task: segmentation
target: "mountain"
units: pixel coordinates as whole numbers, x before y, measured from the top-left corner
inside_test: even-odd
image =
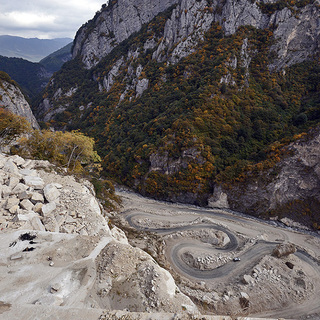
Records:
[[[320,118],[319,107],[320,74],[319,55],[320,31],[318,23],[320,10],[316,1],[274,1],[262,2],[243,0],[212,1],[208,0],[119,0],[110,2],[78,30],[73,47],[73,59],[62,67],[50,81],[40,105],[34,108],[38,118],[57,128],[80,129],[96,138],[100,153],[104,158],[104,173],[134,188],[143,194],[166,200],[206,205],[211,196],[220,188],[231,188],[253,169],[263,174],[265,168],[275,167],[281,157],[286,157],[281,148],[295,141],[300,134],[318,126]],[[304,193],[298,193],[295,197],[308,204]],[[234,202],[233,209],[246,207]]]
[[[17,115],[25,117],[32,126],[33,127],[38,129],[39,126],[31,110],[30,106],[23,95],[18,85],[4,72],[0,71],[0,107],[8,110]]]
[[[63,47],[72,42],[72,39],[68,38],[45,39],[31,38],[25,38],[13,36],[5,35],[0,35],[0,55],[8,57],[12,57],[21,58],[34,62],[38,62],[53,52]]]
[[[52,53],[46,57],[42,59],[39,63],[44,66],[46,70],[52,73],[53,73],[59,70],[65,62],[69,61],[72,57],[71,52],[72,47],[72,43],[68,44],[62,48]]]
[[[72,43],[69,43],[68,45],[52,53],[43,59],[38,63],[33,62],[20,58],[9,58],[0,56],[0,70],[9,74],[12,79],[19,83],[25,94],[31,99],[35,98],[47,84],[52,74],[60,69],[63,64],[71,59],[71,51]]]
[[[0,56],[0,70],[6,72],[14,80],[20,85],[26,95],[30,98],[34,97],[42,90],[43,90],[53,73],[47,71],[41,64],[28,61],[21,58],[9,58]]]

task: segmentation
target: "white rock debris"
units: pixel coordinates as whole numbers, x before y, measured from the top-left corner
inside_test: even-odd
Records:
[[[197,308],[190,299],[179,291],[171,275],[157,264],[148,254],[137,248],[130,246],[123,231],[115,227],[111,231],[94,194],[92,186],[87,180],[76,181],[73,176],[63,176],[56,173],[54,168],[48,161],[35,161],[25,160],[18,156],[6,156],[0,153],[0,272],[1,276],[0,287],[0,319],[12,319],[22,317],[29,319],[48,319],[47,312],[43,313],[43,307],[61,316],[55,318],[78,319],[87,314],[86,319],[99,319],[108,313],[101,309],[122,310],[130,316],[132,312],[162,312],[161,318],[170,318],[166,312],[181,314],[187,312],[198,315]],[[75,307],[78,311],[72,313]]]

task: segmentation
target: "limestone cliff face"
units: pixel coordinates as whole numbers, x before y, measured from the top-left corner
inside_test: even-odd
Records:
[[[255,215],[259,215],[267,213],[273,213],[281,218],[285,216],[304,223],[310,225],[318,219],[312,213],[316,212],[320,202],[320,127],[299,140],[289,145],[288,149],[291,155],[283,159],[273,168],[258,175],[249,176],[244,182],[235,184],[231,187],[216,186],[213,195],[209,200],[209,206],[214,207],[227,208]]]
[[[117,127],[119,121],[126,121],[117,110],[122,110],[125,116],[137,101],[141,101],[141,109],[154,101],[150,97],[161,100],[162,96],[154,94],[174,81],[178,73],[173,72],[173,66],[194,52],[198,53],[207,39],[210,28],[217,27],[223,38],[234,35],[241,26],[251,26],[255,31],[237,43],[238,49],[218,66],[223,72],[219,73],[214,81],[213,88],[222,88],[207,96],[208,101],[219,95],[223,98],[223,85],[232,87],[239,92],[250,85],[250,80],[254,78],[252,71],[258,52],[255,42],[256,29],[268,30],[268,39],[273,42],[268,48],[270,55],[265,57],[271,72],[282,70],[285,77],[287,67],[311,59],[319,53],[320,33],[320,11],[318,3],[307,0],[304,6],[297,7],[288,2],[284,3],[271,0],[260,2],[248,0],[114,0],[100,10],[93,19],[81,27],[76,36],[73,49],[73,61],[52,79],[47,89],[46,97],[37,110],[37,116],[43,121],[57,120],[54,125],[61,128],[81,126],[86,128],[101,123],[100,129],[96,126],[93,134],[104,134],[112,140],[111,132],[119,134],[120,139],[129,139],[133,144],[122,152],[130,151],[132,157],[142,166],[142,160],[136,160],[132,146],[136,147],[138,142],[129,133],[135,126],[122,125]],[[269,175],[274,184],[266,185],[262,180],[250,182],[246,187],[234,186],[232,190],[224,190],[222,186],[216,187],[214,195],[210,201],[212,206],[229,206],[234,209],[252,213],[275,210],[292,200],[296,191],[287,180],[288,190],[284,188],[285,182],[279,189],[275,183],[280,176]],[[167,143],[163,139],[143,161],[145,165],[138,174],[171,176],[188,166],[192,162],[198,167],[204,164],[184,153],[186,148],[179,150],[172,159],[168,153],[157,150]],[[148,126],[154,127],[151,118],[158,121],[159,112],[165,112],[162,105],[151,112]],[[184,69],[181,82],[192,77],[194,70]],[[195,153],[199,152],[201,143],[192,140],[188,146],[192,151],[195,146]],[[184,199],[169,199],[195,203],[196,196],[183,195]],[[221,149],[214,133],[210,138],[213,148]],[[109,116],[108,132],[101,129]],[[144,115],[141,116],[135,124],[144,122]],[[133,176],[136,186],[142,182]],[[235,135],[231,138],[235,141],[238,128],[234,128]],[[150,136],[157,131],[150,129]],[[83,61],[85,69],[81,65],[78,61]],[[241,74],[242,80],[235,78]],[[241,205],[236,201],[241,198]],[[172,106],[169,98],[167,104]],[[121,136],[124,127],[126,132]],[[169,120],[168,127],[173,124]]]
[[[302,8],[293,10],[288,8],[276,11],[271,14],[264,14],[259,3],[246,0],[235,1],[231,0],[224,1],[190,0],[161,0],[156,1],[144,0],[129,1],[125,0],[120,0],[103,9],[93,19],[79,30],[75,39],[73,51],[73,58],[79,55],[87,68],[91,68],[99,63],[101,59],[110,53],[112,49],[131,35],[141,29],[142,25],[148,22],[158,14],[172,6],[176,5],[165,25],[163,37],[159,44],[154,43],[152,47],[157,46],[157,50],[153,53],[153,58],[159,61],[167,60],[175,62],[190,54],[214,21],[220,23],[227,35],[235,33],[240,26],[249,25],[259,29],[270,28],[274,32],[276,43],[271,50],[276,52],[277,58],[270,67],[275,70],[306,60],[319,50],[319,40],[320,28],[319,24],[320,10],[316,3],[307,5]],[[173,48],[169,56],[164,53]],[[277,1],[268,1],[269,4]]]
[[[18,87],[4,80],[0,80],[0,106],[18,115],[26,118],[34,128],[39,128],[37,121],[34,116],[28,103]]]
[[[148,22],[161,12],[165,10],[177,2],[179,0],[137,0],[133,1],[127,0],[120,0],[115,3],[112,2],[92,19],[88,24],[83,26],[78,32],[74,41],[73,58],[80,54],[84,63],[88,69],[94,66],[115,47],[121,42],[128,38],[132,34],[139,31],[144,23]]]

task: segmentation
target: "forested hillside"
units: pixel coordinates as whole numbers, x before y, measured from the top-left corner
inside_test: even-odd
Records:
[[[296,139],[301,133],[318,124],[320,117],[320,76],[319,53],[316,49],[306,56],[307,48],[314,46],[313,41],[306,45],[304,38],[294,39],[305,46],[293,52],[289,45],[284,55],[281,42],[288,34],[278,34],[286,19],[276,23],[281,15],[287,16],[287,21],[306,19],[303,15],[310,11],[319,15],[318,5],[307,2],[277,2],[264,5],[256,2],[244,4],[254,6],[262,20],[255,23],[258,27],[246,25],[246,19],[233,33],[223,24],[229,22],[223,19],[230,1],[218,3],[189,1],[185,10],[182,3],[172,6],[151,20],[121,43],[115,45],[113,50],[90,66],[83,64],[83,56],[79,55],[65,65],[46,89],[41,106],[34,110],[47,126],[70,129],[80,129],[96,139],[100,154],[104,159],[104,174],[135,188],[142,193],[163,199],[202,204],[206,204],[215,184],[223,183],[227,185],[240,180],[246,171],[254,168],[262,170],[272,167],[284,156],[281,147]],[[183,16],[194,29],[183,38],[169,38],[169,29],[178,32],[172,25]],[[100,15],[118,4],[112,2],[83,27],[88,34],[98,26]],[[199,17],[196,21],[191,20],[192,15]],[[116,37],[104,33],[101,37]]]
[[[47,71],[43,66],[38,63],[31,62],[20,58],[9,58],[0,56],[0,70],[9,74],[11,78],[15,80],[20,85],[24,92],[27,97],[32,98],[39,94],[41,90],[45,87],[52,74]]]

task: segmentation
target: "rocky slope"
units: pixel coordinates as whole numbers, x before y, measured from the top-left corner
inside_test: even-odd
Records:
[[[229,0],[227,1],[163,0],[150,3],[146,0],[132,1],[120,0],[111,2],[97,13],[95,17],[80,28],[75,38],[72,53],[73,59],[79,58],[87,69],[92,69],[104,58],[131,36],[141,31],[142,27],[158,15],[166,11],[165,16],[161,19],[165,26],[158,34],[150,35],[139,44],[143,51],[151,50],[153,60],[160,62],[166,61],[174,64],[194,52],[213,23],[219,23],[226,35],[232,35],[242,26],[251,26],[258,29],[269,30],[274,36],[275,42],[270,48],[270,52],[276,57],[269,64],[270,70],[280,70],[285,67],[310,59],[319,52],[319,43],[320,29],[317,22],[320,14],[318,3],[310,1],[303,6],[298,3],[298,7],[294,5],[285,4],[282,10],[276,9],[280,7],[277,1],[259,2],[253,2],[248,0],[238,1]],[[133,62],[143,55],[141,51],[134,47],[108,66],[109,72],[104,71],[105,77],[98,73],[93,77],[98,83],[100,91],[110,91],[121,68],[127,68],[126,80],[133,84],[127,86],[120,96],[119,103],[128,95],[129,90],[134,90],[138,98],[143,92],[149,88],[149,79],[142,76],[143,67],[139,64],[133,69]],[[64,89],[52,84],[54,91],[49,99],[45,99],[38,108],[39,116],[47,121],[67,109],[59,100],[70,97],[70,88],[76,92],[79,86],[79,81],[70,81]],[[244,41],[241,60],[237,62],[237,57],[233,57],[233,68],[242,67],[248,69],[253,53],[248,53],[250,45]],[[221,78],[221,82],[234,83],[227,73],[225,78]],[[49,108],[54,108],[50,116],[44,117]],[[56,107],[56,102],[61,105]],[[58,90],[62,91],[57,95]]]
[[[4,80],[5,79],[0,78],[0,107],[7,109],[13,113],[17,114],[17,115],[25,117],[32,126],[34,128],[40,128],[33,114],[29,104],[26,100],[20,89],[16,86],[13,82]]]
[[[265,216],[270,214],[277,218],[287,225],[292,226],[301,227],[301,225],[293,223],[290,219],[294,220],[308,226],[318,228],[320,225],[318,210],[320,202],[319,194],[320,188],[320,175],[319,162],[320,152],[319,148],[320,140],[320,131],[319,127],[300,139],[286,147],[286,155],[271,169],[258,172],[247,172],[247,177],[242,181],[228,187],[221,185],[215,187],[213,196],[209,200],[209,206],[213,207],[228,208],[255,215],[260,215]]]
[[[87,319],[101,319],[108,318],[108,313],[102,309],[138,312],[164,312],[197,314],[197,309],[190,299],[180,292],[170,274],[158,266],[150,256],[141,250],[130,246],[123,232],[115,227],[110,230],[90,183],[84,180],[77,182],[73,177],[57,174],[54,167],[47,162],[26,160],[18,156],[8,157],[0,154],[1,199],[0,204],[1,252],[0,319],[15,319],[23,313],[25,319],[39,318],[47,320],[48,310],[57,315],[73,313],[72,319],[81,313],[88,314]],[[121,313],[110,317],[117,319],[123,317]],[[171,316],[163,314],[165,318]],[[45,306],[46,312],[42,313]]]

